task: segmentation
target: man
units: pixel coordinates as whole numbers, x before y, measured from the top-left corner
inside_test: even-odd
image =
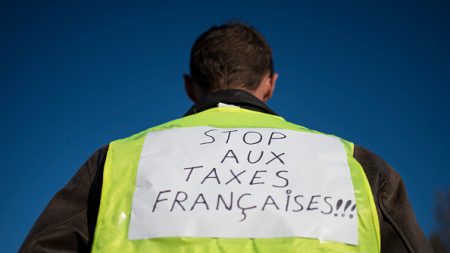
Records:
[[[400,177],[389,165],[368,150],[336,137],[319,133],[288,122],[278,116],[264,103],[272,97],[278,75],[274,72],[271,49],[263,37],[252,27],[239,23],[229,23],[208,30],[197,39],[191,50],[190,75],[184,75],[186,92],[195,105],[181,118],[150,129],[125,139],[113,142],[94,153],[65,187],[54,197],[32,228],[21,248],[21,252],[138,252],[398,252],[431,252],[426,239],[416,221]]]

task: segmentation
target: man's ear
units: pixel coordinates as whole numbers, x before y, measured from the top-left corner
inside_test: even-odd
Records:
[[[185,90],[188,96],[191,100],[192,102],[196,103],[198,100],[197,94],[196,94],[194,85],[195,86],[196,85],[194,80],[189,75],[185,74],[184,73],[183,78],[184,82]]]
[[[270,75],[266,77],[266,78],[263,82],[263,88],[264,86],[262,93],[262,100],[263,102],[267,102],[272,96],[276,85],[276,82],[278,78],[278,73],[274,73],[274,74],[270,76]]]

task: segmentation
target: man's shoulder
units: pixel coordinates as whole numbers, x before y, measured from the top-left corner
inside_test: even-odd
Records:
[[[373,152],[361,146],[355,144],[353,156],[361,165],[367,178],[372,190],[373,195],[376,201],[383,196],[383,192],[389,192],[391,187],[393,187],[401,181],[400,175],[384,160],[379,156]]]

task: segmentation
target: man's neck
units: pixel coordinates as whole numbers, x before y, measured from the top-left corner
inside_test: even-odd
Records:
[[[210,108],[217,107],[219,103],[231,104],[237,106],[247,109],[277,115],[266,104],[252,94],[244,90],[240,89],[228,89],[224,90],[219,90],[211,92],[204,96],[194,105],[190,109],[186,114],[187,115],[197,113]]]

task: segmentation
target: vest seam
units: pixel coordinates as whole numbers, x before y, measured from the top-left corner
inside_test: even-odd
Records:
[[[352,152],[351,156],[356,163],[358,164],[363,175],[370,192],[370,194],[369,198],[372,197],[373,201],[374,202],[375,202],[375,197],[373,194],[372,188],[369,182],[369,179],[366,173],[365,169],[361,163],[357,158],[356,151],[355,147],[356,145],[352,143]],[[378,214],[376,210],[375,209],[375,214],[372,214],[372,216],[376,215],[376,219],[372,219],[373,222],[379,224],[373,224],[378,227],[377,236],[377,245],[378,247],[377,252],[381,252],[381,244],[382,244],[381,240],[381,236],[380,219]],[[377,203],[373,203],[375,208],[376,208],[376,204]]]

